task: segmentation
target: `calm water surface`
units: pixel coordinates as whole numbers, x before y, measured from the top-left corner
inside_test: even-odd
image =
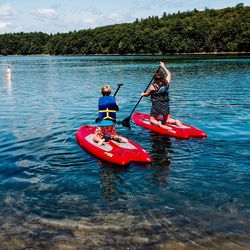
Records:
[[[234,57],[192,57],[109,56],[105,57],[0,57],[0,159],[0,240],[2,249],[145,249],[184,249],[188,248],[249,249],[250,247],[250,117],[250,58]],[[115,90],[118,82],[124,84],[117,95],[120,111],[117,118],[122,119],[128,116],[157,68],[159,61],[164,61],[173,73],[170,93],[172,116],[206,131],[208,135],[207,139],[180,140],[152,133],[132,124],[131,130],[117,125],[118,132],[143,146],[150,154],[154,161],[148,166],[133,163],[122,169],[99,160],[87,153],[79,147],[75,139],[76,130],[83,124],[95,124],[100,87],[107,82]],[[143,98],[136,111],[148,113],[150,109],[150,98]],[[13,80],[6,79],[6,70],[8,62],[12,64]]]

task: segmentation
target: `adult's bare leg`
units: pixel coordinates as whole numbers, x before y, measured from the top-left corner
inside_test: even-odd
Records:
[[[178,125],[176,126],[181,127],[183,125],[181,121],[180,120],[171,118],[170,114],[165,116],[164,117],[164,121],[165,119],[166,123]]]

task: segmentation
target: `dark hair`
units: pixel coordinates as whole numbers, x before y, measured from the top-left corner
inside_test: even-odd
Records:
[[[164,74],[163,73],[159,71],[160,72],[156,72],[154,76],[154,81],[162,81],[164,78]]]

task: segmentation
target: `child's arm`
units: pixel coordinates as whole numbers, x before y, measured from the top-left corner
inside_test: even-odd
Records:
[[[141,95],[142,97],[146,97],[150,96],[153,91],[155,90],[153,86],[154,85],[151,85],[148,90],[147,92],[142,92]]]
[[[117,111],[119,111],[119,106],[117,102],[116,103],[116,99],[115,98],[116,110]]]
[[[119,106],[116,102],[116,111],[119,111]]]
[[[170,84],[171,78],[171,72],[166,68],[164,63],[162,62],[160,62],[160,66],[162,67],[166,74],[167,74],[166,79],[168,82],[168,84]]]

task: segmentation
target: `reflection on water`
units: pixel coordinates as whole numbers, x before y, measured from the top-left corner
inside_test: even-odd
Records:
[[[113,167],[109,164],[99,160],[100,170],[99,174],[100,178],[100,188],[103,198],[108,200],[109,201],[113,201],[119,199],[126,199],[126,192],[122,192],[119,188],[119,183],[123,182],[124,181],[121,175],[119,174],[121,173],[128,170],[128,166],[121,166],[123,167],[117,166]]]
[[[170,163],[171,162],[168,155],[169,155],[169,152],[171,152],[171,141],[170,137],[162,135],[155,133],[151,133],[150,131],[150,140],[152,147],[152,153],[154,157],[155,155],[154,161],[156,161],[161,165],[167,165],[167,167]]]
[[[0,97],[1,101],[0,144],[0,240],[2,249],[81,249],[86,248],[105,249],[209,249],[248,249],[250,245],[250,214],[249,209],[250,195],[249,142],[250,100],[248,84],[250,80],[249,70],[250,62],[248,58],[186,57],[140,56],[108,57],[7,57],[0,57]],[[115,89],[118,82],[124,84],[116,97],[120,107],[119,120],[126,118],[157,67],[159,61],[167,61],[173,74],[170,105],[174,117],[208,132],[208,138],[204,140],[198,139],[180,140],[150,132],[132,123],[131,130],[117,125],[117,132],[140,144],[153,157],[153,163],[149,165],[133,163],[125,168],[119,168],[111,164],[102,162],[79,147],[75,139],[75,131],[84,124],[95,125],[100,86],[107,82]],[[149,99],[143,99],[138,107],[138,112],[149,113],[151,104]],[[10,62],[12,66],[12,79],[6,79],[6,67]]]
[[[155,182],[159,185],[164,185],[164,187],[167,183],[167,181],[170,170],[171,159],[170,158],[169,153],[171,153],[171,141],[170,137],[154,133],[150,133],[150,138],[152,146],[152,154],[151,152],[154,162],[154,170],[153,177]]]
[[[10,63],[7,67],[6,72],[6,79],[12,79],[12,71]]]
[[[7,64],[7,66],[5,73],[5,80],[7,92],[8,95],[11,95],[12,93],[12,69],[11,64]],[[6,67],[6,66],[4,63],[2,66],[5,67]],[[1,67],[1,64],[0,65]]]
[[[6,77],[6,84],[7,92],[10,96],[12,93],[12,77]]]

